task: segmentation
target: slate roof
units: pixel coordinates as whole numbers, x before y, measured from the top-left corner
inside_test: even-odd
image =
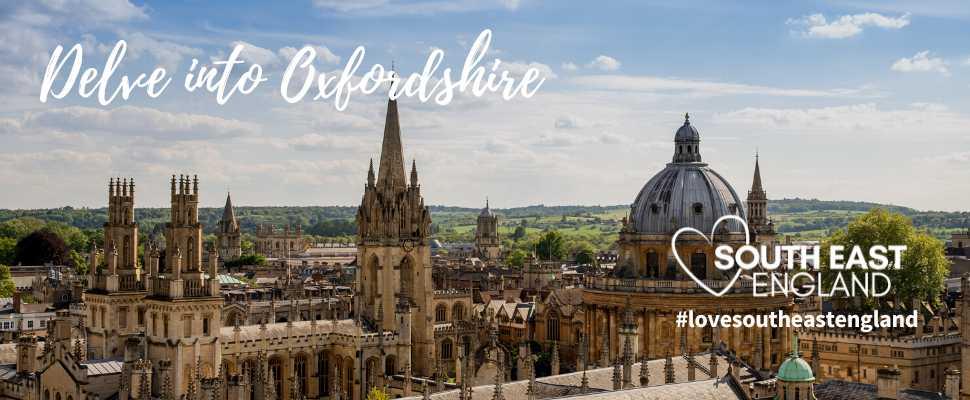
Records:
[[[814,388],[816,396],[818,400],[873,400],[878,399],[876,385],[836,380],[831,380],[820,384],[816,384]],[[907,389],[900,392],[898,400],[943,400],[947,398],[939,393],[911,389]]]

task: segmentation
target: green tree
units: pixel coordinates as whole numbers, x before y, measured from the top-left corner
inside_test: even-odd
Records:
[[[81,275],[87,275],[89,267],[86,257],[80,252],[74,250],[70,250],[68,257],[70,262],[74,269],[76,274]]]
[[[0,264],[0,297],[12,297],[16,289],[11,275],[10,268],[6,265]]]
[[[56,265],[65,265],[68,261],[69,250],[67,246],[60,236],[49,230],[45,229],[41,229],[30,234],[19,240],[15,247],[15,261],[21,265],[42,265],[49,263]]]
[[[516,226],[515,230],[511,236],[513,240],[517,241],[525,237],[527,232],[525,227],[522,225],[518,225],[520,226]]]
[[[872,309],[886,305],[890,300],[897,306],[903,304],[908,306],[917,300],[925,300],[935,305],[939,300],[939,295],[943,290],[949,264],[945,256],[943,243],[926,232],[917,230],[913,226],[911,220],[902,214],[875,208],[851,221],[846,228],[838,230],[823,240],[821,246],[820,263],[823,273],[823,282],[828,292],[837,274],[842,274],[842,279],[851,284],[851,274],[863,274],[870,271],[856,268],[848,271],[830,270],[829,247],[835,245],[844,246],[846,255],[855,246],[859,246],[867,256],[871,247],[877,245],[904,245],[908,248],[903,252],[898,270],[892,266],[882,271],[890,278],[891,288],[885,298],[858,297],[850,299],[842,299],[843,306],[849,309]],[[889,261],[893,262],[891,252]]]
[[[8,265],[14,263],[15,248],[16,244],[16,239],[8,237],[0,237],[0,264]]]
[[[538,256],[543,260],[561,260],[565,254],[565,240],[562,234],[559,231],[551,230],[544,233],[537,243],[537,248]]]
[[[516,267],[523,267],[527,257],[527,253],[520,249],[515,249],[510,252],[506,258],[506,261],[508,265]]]

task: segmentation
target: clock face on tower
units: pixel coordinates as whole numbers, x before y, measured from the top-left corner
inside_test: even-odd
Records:
[[[409,253],[414,249],[415,245],[415,241],[412,239],[406,239],[401,242],[401,246],[405,252]]]

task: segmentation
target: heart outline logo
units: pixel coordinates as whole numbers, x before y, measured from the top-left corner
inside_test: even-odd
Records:
[[[732,214],[725,215],[716,220],[712,227],[711,238],[693,227],[684,227],[675,232],[671,239],[671,247],[675,258],[682,270],[702,288],[715,297],[720,297],[730,290],[741,274],[741,268],[736,268],[736,272],[734,276],[726,286],[721,291],[717,292],[712,289],[694,275],[690,269],[686,267],[678,252],[676,243],[679,236],[683,233],[689,232],[694,233],[705,239],[711,245],[713,245],[712,239],[718,226],[723,222],[727,220],[734,220],[740,222],[744,229],[745,235],[745,245],[750,244],[750,234],[748,226],[745,220],[739,216]]]

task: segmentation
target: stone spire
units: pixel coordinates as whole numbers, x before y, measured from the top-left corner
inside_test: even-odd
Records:
[[[560,371],[560,356],[559,352],[558,341],[554,341],[553,344],[550,365],[551,363],[551,375],[559,375]]]
[[[632,347],[632,343],[637,333],[637,326],[634,320],[630,297],[627,295],[624,315],[623,324],[620,332],[623,338],[623,351],[622,355],[623,371],[623,385],[624,389],[632,388],[632,369],[634,361],[634,356]]]
[[[581,364],[582,370],[581,389],[581,393],[585,393],[589,387],[589,383],[587,375],[589,345],[588,340],[588,336],[584,334],[582,337],[581,346]]]
[[[631,339],[628,335],[624,338],[623,361],[623,385],[624,389],[632,388],[632,376],[633,360],[634,356],[632,352]]]
[[[386,118],[377,182],[378,186],[386,187],[387,186],[402,188],[406,187],[403,152],[397,104],[396,100],[388,99]]]
[[[373,164],[373,158],[371,158],[370,161],[367,177],[367,185],[369,186],[373,186],[375,182],[375,174]]]
[[[274,373],[271,368],[268,372],[268,377],[267,381],[264,385],[264,400],[277,400],[276,385],[275,386],[276,379]]]
[[[649,364],[646,356],[641,358],[641,364],[639,376],[640,386],[645,387],[649,385]]]
[[[160,387],[160,396],[161,400],[172,400],[172,394],[174,389],[171,383],[171,361],[163,360],[160,364],[159,372],[162,374],[162,383]]]
[[[665,384],[669,384],[674,383],[674,369],[670,351],[668,350],[666,354],[664,365],[664,372]]]
[[[231,194],[227,192],[227,196],[223,211],[222,219],[221,223],[223,224],[224,229],[231,227],[237,227],[238,225],[234,212],[234,210],[231,199]]]
[[[535,359],[536,357],[531,354],[527,356],[527,364],[529,380],[526,393],[528,400],[536,400],[537,396],[536,378],[535,369]]]
[[[718,378],[718,359],[714,348],[712,345],[710,352],[709,367],[710,377],[714,378]]]
[[[759,162],[759,156],[756,151],[756,160],[754,172],[753,181],[751,188],[751,192],[764,192],[761,178]]]
[[[613,366],[612,382],[612,386],[614,391],[622,389],[621,376],[621,367],[619,362],[615,362]]]
[[[503,388],[502,383],[502,376],[503,372],[500,363],[496,362],[496,369],[494,381],[494,386],[492,400],[504,400],[504,396],[502,392]]]
[[[410,175],[410,185],[413,186],[417,186],[418,184],[418,176],[416,168],[416,161],[412,159],[412,167]]]
[[[696,381],[696,363],[693,351],[689,349],[686,356],[687,365],[688,381]]]
[[[199,374],[198,367],[198,358],[197,362],[192,371],[190,371],[190,375],[187,387],[187,391],[185,395],[186,400],[200,400],[199,391],[199,384],[198,380]]]

